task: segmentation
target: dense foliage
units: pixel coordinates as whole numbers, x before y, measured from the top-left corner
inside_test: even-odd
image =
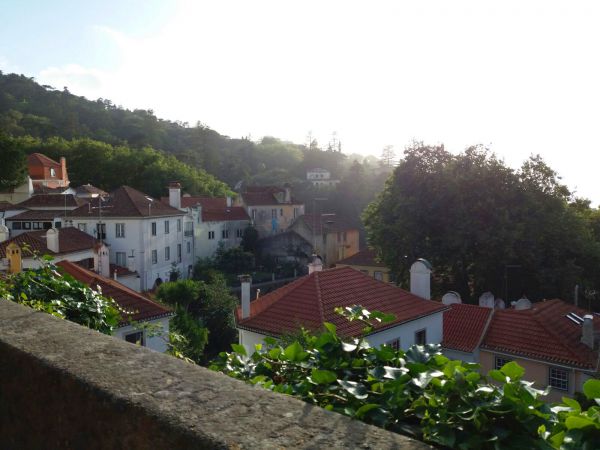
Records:
[[[8,276],[5,280],[0,281],[0,297],[20,303],[41,311],[69,320],[110,335],[121,320],[121,313],[126,313],[111,299],[103,296],[101,292],[97,292],[66,274],[60,274],[56,266],[50,261],[45,261],[40,268],[25,270],[19,273]]]
[[[534,388],[531,383],[523,380],[524,370],[513,361],[483,377],[479,372],[477,364],[452,361],[442,355],[438,345],[414,346],[407,351],[394,351],[390,347],[370,348],[364,339],[343,340],[338,336],[334,324],[325,323],[326,331],[316,336],[304,331],[302,338],[284,347],[273,339],[267,339],[265,347],[258,346],[257,351],[248,356],[242,345],[233,345],[234,353],[222,353],[210,368],[274,391],[296,396],[315,405],[444,447],[467,449],[544,449],[557,448],[568,449],[595,448],[600,439],[600,408],[595,405],[584,412],[576,401],[565,398],[563,405],[549,405],[542,400],[544,392]],[[365,323],[365,334],[371,332],[373,320],[390,320],[380,313],[372,313],[355,306],[342,312],[351,320],[359,320]],[[590,380],[584,385],[585,395],[600,404],[600,380]]]
[[[18,186],[25,182],[27,175],[27,162],[25,153],[17,144],[15,140],[8,136],[3,134],[0,129],[0,180],[0,191],[10,189]]]
[[[209,281],[180,280],[161,284],[157,292],[157,298],[165,303],[175,306],[177,311],[177,316],[171,323],[172,330],[186,339],[187,344],[182,352],[199,365],[205,363],[227,348],[236,338],[236,332],[233,315],[233,311],[237,304],[236,298],[231,295],[222,276],[216,272]]]
[[[537,156],[526,161],[520,170],[513,170],[485,149],[473,147],[455,156],[441,147],[431,147],[417,144],[405,151],[404,157],[387,183],[384,190],[369,207],[364,215],[370,243],[379,250],[386,264],[402,279],[406,279],[410,263],[420,257],[428,258],[435,268],[434,288],[438,294],[449,289],[458,291],[464,299],[473,298],[488,290],[501,297],[505,296],[509,277],[508,300],[516,300],[524,291],[531,298],[571,298],[575,284],[591,287],[600,285],[596,268],[600,262],[600,240],[592,225],[598,223],[598,211],[589,209],[589,202],[574,200],[566,187],[561,184],[558,175]]]

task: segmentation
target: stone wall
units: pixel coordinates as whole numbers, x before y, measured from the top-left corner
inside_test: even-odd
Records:
[[[310,448],[392,448],[421,449],[429,447],[409,439],[306,404],[296,399],[257,388],[151,350],[133,345],[7,301],[0,300],[0,449],[154,449],[227,448],[231,449]]]

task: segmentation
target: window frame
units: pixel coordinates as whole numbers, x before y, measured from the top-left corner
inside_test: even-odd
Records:
[[[170,246],[166,246],[164,250],[165,261],[170,261]]]
[[[170,234],[170,222],[169,220],[165,220],[164,223],[164,234]]]
[[[397,351],[401,349],[401,341],[400,337],[399,337],[386,341],[385,344],[386,345],[390,347],[394,350]]]
[[[569,370],[554,366],[550,366],[548,369],[548,385],[555,389],[562,391],[569,392],[569,383],[570,381]],[[562,376],[557,376],[557,373],[564,375],[564,379]],[[553,370],[555,372],[553,375]]]
[[[158,262],[158,256],[157,251],[158,250],[154,249],[152,250],[151,251],[151,260],[153,265],[156,265]]]
[[[124,335],[124,340],[129,343],[131,343],[135,345],[146,346],[146,344],[145,335],[143,330],[138,330],[140,331],[135,331]],[[139,340],[135,339],[136,340],[131,340],[129,339],[133,336],[135,337],[139,336],[140,338]]]
[[[121,267],[126,267],[127,265],[127,256],[126,252],[115,252],[115,264]]]
[[[427,341],[427,329],[425,328],[421,328],[423,329],[416,330],[414,334],[414,341],[415,345],[426,345]],[[420,336],[423,336],[423,339],[420,338]]]
[[[151,235],[153,236],[157,236],[157,222],[151,222]]]
[[[208,231],[208,239],[210,240],[214,240],[215,238],[215,234],[214,230],[210,230],[212,231]]]
[[[125,238],[125,223],[115,223],[115,237],[118,238]]]
[[[177,232],[181,232],[182,230],[182,221],[181,219],[177,219]]]
[[[513,361],[513,360],[503,356],[495,355],[494,364],[494,366],[495,370],[499,370],[506,364]]]

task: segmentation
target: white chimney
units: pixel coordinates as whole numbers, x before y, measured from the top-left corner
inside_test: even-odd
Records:
[[[291,188],[290,186],[286,184],[284,187],[285,191],[285,194],[284,203],[290,204],[292,200],[291,199]]]
[[[228,196],[226,198],[226,205],[228,208],[232,207],[232,197]]]
[[[584,321],[582,325],[582,333],[581,342],[586,345],[593,350],[594,348],[594,331],[593,316],[588,314],[583,317]]]
[[[136,272],[135,261],[135,256],[133,255],[133,251],[132,249],[132,254],[128,256],[127,261],[127,269],[131,272]]]
[[[113,273],[113,277],[116,282],[118,279],[117,269],[115,269]]]
[[[179,182],[171,182],[169,185],[169,205],[174,208],[181,209],[181,186]]]
[[[0,243],[1,243],[9,239],[9,229],[4,224],[0,224]]]
[[[246,319],[246,318],[250,317],[250,299],[251,283],[252,279],[250,275],[242,275],[238,278],[240,278],[241,284],[241,297],[242,315],[242,319]]]
[[[95,246],[94,253],[94,271],[99,274],[105,277],[110,278],[110,270],[109,251],[107,246],[103,244],[100,244]]]
[[[431,275],[431,264],[427,260],[420,258],[412,264],[410,271],[410,292],[429,301],[431,297],[430,281]]]
[[[323,263],[320,257],[313,253],[311,262],[308,265],[308,271],[309,275],[313,273],[314,272],[322,271],[323,267]]]
[[[47,231],[46,236],[46,245],[49,250],[55,253],[59,253],[59,230],[54,228],[52,228]]]

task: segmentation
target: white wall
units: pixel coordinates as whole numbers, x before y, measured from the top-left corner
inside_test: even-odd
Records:
[[[442,353],[448,358],[452,360],[460,360],[466,362],[475,363],[479,363],[479,352],[478,348],[474,353],[468,353],[456,350],[450,349],[442,348]]]
[[[400,339],[400,346],[403,350],[407,350],[411,346],[415,344],[415,332],[426,328],[427,343],[431,343],[440,344],[443,338],[443,313],[439,312],[425,317],[420,318],[368,336],[367,340],[371,346],[379,346],[385,343],[398,338]]]
[[[242,238],[237,238],[237,230],[245,230],[249,223],[248,220],[235,221],[204,222],[197,224],[198,230],[195,237],[196,253],[197,257],[202,258],[213,257],[221,241],[226,249],[241,245]],[[222,235],[223,230],[229,230],[229,238],[223,240]],[[214,232],[214,239],[208,239],[210,230]]]
[[[255,350],[255,345],[259,344],[263,344],[263,339],[268,336],[262,334],[251,331],[240,329],[238,327],[239,337],[239,344],[244,346],[248,355],[251,355]]]
[[[149,337],[147,332],[145,329],[144,332],[145,346],[153,350],[164,353],[168,348],[167,344],[168,338],[170,317],[166,317],[147,322],[151,324],[160,326],[163,330],[161,334],[153,337]],[[140,330],[129,325],[118,328],[113,332],[113,336],[118,338],[124,340],[126,335]]]

